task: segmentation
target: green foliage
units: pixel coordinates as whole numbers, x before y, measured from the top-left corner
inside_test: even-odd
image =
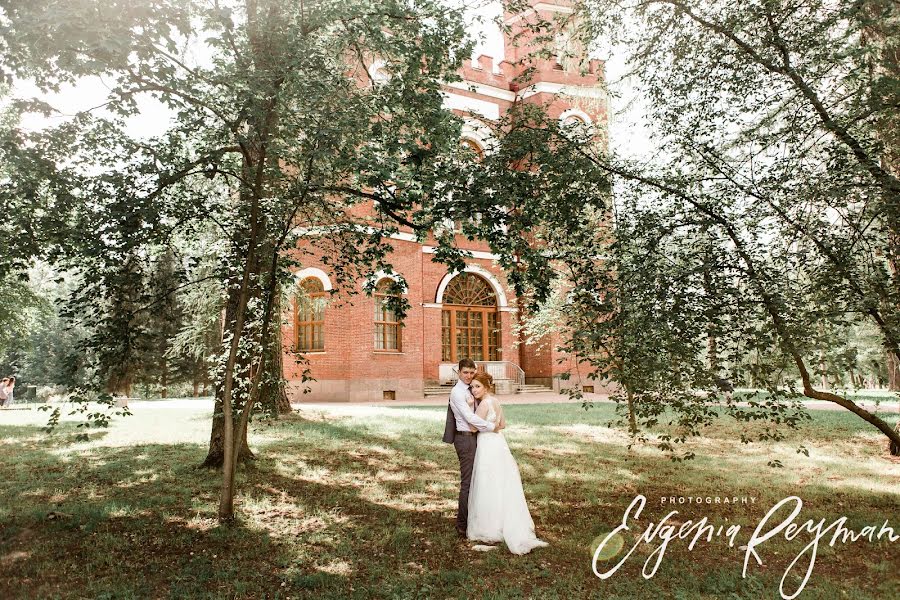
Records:
[[[17,250],[16,261],[42,258],[76,275],[77,287],[66,303],[65,317],[87,329],[80,350],[93,356],[97,371],[94,388],[129,393],[133,385],[168,371],[170,357],[205,359],[208,328],[176,324],[219,301],[224,309],[223,335],[209,363],[217,401],[213,428],[222,428],[226,461],[239,446],[262,389],[280,384],[279,341],[281,292],[297,267],[315,261],[326,265],[338,296],[371,293],[374,273],[390,273],[391,235],[413,232],[421,242],[435,233],[435,259],[457,270],[468,256],[445,231],[444,222],[460,215],[482,214],[482,222],[466,226],[466,235],[487,238],[516,291],[535,305],[550,293],[555,261],[544,250],[582,220],[584,212],[604,210],[609,178],[570,145],[556,142],[563,133],[542,107],[518,103],[494,129],[497,142],[481,164],[458,146],[464,120],[444,107],[443,87],[457,80],[463,58],[471,53],[460,8],[434,0],[326,0],[310,3],[276,0],[247,1],[153,0],[125,6],[115,0],[65,3],[42,0],[27,4],[0,1],[7,27],[0,28],[0,71],[32,80],[43,93],[89,77],[102,77],[111,89],[106,103],[35,132],[12,128],[0,137],[0,160],[9,166],[9,177],[0,182],[0,198],[16,216],[18,228],[34,232],[34,242]],[[168,110],[172,118],[147,140],[131,136],[126,123],[149,97]],[[19,98],[15,110],[59,116],[60,111],[39,100]],[[208,276],[216,283],[197,307],[182,304]],[[225,471],[222,518],[231,518],[232,473]],[[209,256],[183,247],[213,230]],[[402,318],[407,305],[401,296],[389,306]],[[407,286],[400,276],[394,292]]]
[[[120,416],[131,416],[132,414],[126,405],[120,407],[113,396],[104,393],[98,394],[87,393],[83,390],[79,390],[69,395],[64,405],[41,405],[37,410],[50,412],[47,424],[42,428],[45,433],[52,434],[59,426],[63,412],[67,409],[66,404],[73,404],[66,416],[78,416],[83,415],[86,420],[76,423],[77,430],[93,428],[108,428],[113,417]],[[76,441],[86,441],[90,440],[90,435],[86,430],[73,436]]]
[[[586,45],[602,38],[627,54],[629,72],[647,105],[647,118],[654,148],[653,159],[639,164],[581,149],[596,170],[616,179],[615,238],[596,236],[596,225],[566,227],[566,240],[551,244],[547,254],[565,256],[567,302],[553,308],[565,326],[562,346],[591,371],[589,376],[614,383],[634,428],[654,426],[663,417],[679,431],[657,444],[671,452],[720,418],[711,402],[723,401],[726,413],[742,423],[768,423],[741,439],[777,440],[808,418],[798,400],[800,394],[853,407],[847,397],[819,389],[816,376],[837,371],[839,385],[850,379],[845,371],[859,364],[846,336],[857,327],[877,331],[878,339],[860,344],[900,356],[900,188],[896,158],[900,88],[896,3],[798,3],[767,0],[745,3],[660,0],[632,5],[611,0],[586,0],[579,5],[581,39]],[[765,390],[741,406],[723,389],[743,382]],[[863,410],[858,413],[886,434],[896,436],[883,420]]]
[[[166,313],[166,286],[179,285],[190,267],[159,277],[155,265],[180,261],[178,243],[212,227],[225,243],[214,263],[215,275],[234,303],[244,265],[251,263],[248,306],[260,321],[247,327],[251,338],[259,335],[264,307],[272,305],[269,281],[288,278],[287,270],[310,254],[324,257],[341,293],[359,293],[357,282],[378,271],[389,271],[390,236],[404,226],[424,236],[450,217],[479,212],[485,225],[467,232],[486,236],[509,269],[513,285],[524,291],[530,280],[538,297],[548,294],[552,270],[539,247],[577,220],[585,204],[604,204],[596,192],[607,188],[605,176],[589,171],[585,159],[551,142],[553,124],[537,106],[518,106],[494,129],[499,141],[482,165],[458,148],[461,120],[443,107],[441,86],[458,78],[456,72],[470,48],[459,11],[428,0],[412,4],[359,1],[310,5],[274,1],[258,4],[155,1],[122,12],[112,3],[69,3],[64,9],[44,3],[3,6],[15,26],[4,30],[5,68],[15,76],[31,76],[44,91],[86,76],[103,75],[115,83],[103,110],[84,111],[62,124],[37,131],[8,130],[3,154],[15,175],[4,187],[4,198],[21,204],[23,219],[55,214],[55,226],[34,220],[30,228],[39,233],[39,248],[32,251],[84,275],[66,316],[87,315],[93,347],[111,388],[131,385],[154,337],[171,338],[171,332],[155,329],[143,312]],[[174,113],[170,126],[148,141],[130,137],[124,122],[138,110],[136,98],[151,96]],[[448,236],[439,236],[437,259],[458,268],[465,256]],[[46,104],[17,100],[17,110],[55,112]],[[207,52],[210,60],[196,61],[186,47]],[[375,65],[389,77],[372,81]],[[299,246],[291,257],[281,251]]]

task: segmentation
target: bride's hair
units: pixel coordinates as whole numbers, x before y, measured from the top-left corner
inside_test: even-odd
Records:
[[[489,374],[485,372],[480,371],[474,376],[474,380],[478,381],[483,385],[484,385],[488,393],[494,393],[493,381],[493,377]]]

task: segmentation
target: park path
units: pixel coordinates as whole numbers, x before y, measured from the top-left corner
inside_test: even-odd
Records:
[[[292,402],[293,408],[301,410],[305,408],[320,409],[355,406],[374,407],[445,406],[449,399],[439,396],[431,396],[405,400],[354,402]],[[551,392],[540,392],[524,394],[498,395],[501,403],[509,405],[518,404],[541,404],[568,403],[580,405],[582,400],[571,400],[567,396]],[[208,407],[212,411],[213,403],[211,398],[174,398],[130,402],[130,407],[143,406],[161,408],[189,408],[200,409]],[[866,400],[858,403],[864,410],[883,412],[900,412],[897,400],[881,402],[878,408],[872,400]],[[807,400],[803,403],[810,409],[819,410],[846,410],[836,404],[822,401]],[[596,404],[615,402],[604,394],[584,394],[585,399]],[[14,406],[20,410],[32,408],[37,405],[22,405]],[[5,411],[0,410],[0,416]]]
[[[362,406],[383,407],[416,406],[445,406],[448,402],[448,398],[437,396],[431,396],[418,399],[399,401],[341,402],[320,403],[310,402],[296,402],[291,404],[296,410],[306,407],[325,408],[329,406]],[[502,404],[535,404],[564,403],[581,404],[582,400],[571,400],[567,396],[551,392],[541,392],[525,394],[497,395]],[[835,403],[823,401],[808,400],[803,402],[809,409],[820,410],[846,410]],[[585,399],[595,404],[604,403],[614,403],[606,394],[584,394]],[[898,412],[898,402],[894,401],[882,401],[877,409],[881,412],[893,410]],[[875,402],[871,401],[857,402],[862,408],[873,412],[876,408]],[[745,406],[747,403],[738,403]]]

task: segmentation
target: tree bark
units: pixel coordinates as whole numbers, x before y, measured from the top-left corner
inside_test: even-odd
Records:
[[[161,377],[161,398],[166,399],[168,396],[168,361],[164,356],[162,360]]]
[[[223,405],[224,391],[222,385],[217,385],[215,391],[215,404],[208,453],[201,467],[220,469],[223,465],[225,452],[224,441],[224,430],[225,426]],[[236,289],[231,289],[225,310],[224,327],[233,328],[241,293]],[[254,458],[245,439],[237,458],[238,462],[245,462]]]
[[[293,411],[286,393],[284,382],[283,349],[283,338],[281,324],[282,307],[280,293],[274,298],[273,315],[278,316],[270,332],[270,342],[267,346],[265,361],[265,372],[262,377],[260,392],[260,400],[265,413],[274,416],[289,414]]]
[[[629,415],[629,428],[632,435],[636,435],[638,431],[636,418],[633,401],[633,393],[630,388],[626,388],[627,403],[628,407]]]
[[[245,399],[244,413],[241,417],[239,427],[235,427],[235,414],[232,404],[234,397],[234,384],[240,372],[250,372],[249,365],[242,365],[238,359],[241,338],[244,334],[244,324],[251,293],[251,283],[252,275],[259,272],[259,263],[256,255],[260,225],[259,204],[259,197],[254,193],[251,199],[249,242],[240,286],[234,311],[234,320],[225,322],[231,325],[231,338],[229,342],[229,355],[225,366],[222,396],[222,440],[223,454],[222,469],[223,477],[218,510],[218,518],[220,522],[229,522],[234,520],[234,504],[236,467],[246,444],[245,430],[247,422],[246,416],[252,409],[254,399],[252,389]],[[256,166],[257,190],[262,177],[264,159],[264,153]],[[250,170],[245,160],[244,172],[249,174]]]
[[[222,414],[222,406],[221,399],[217,397],[215,407],[215,411],[208,453],[204,461],[201,466],[206,468],[221,469],[224,463],[225,450],[224,441],[224,417]],[[247,444],[246,436],[244,437],[240,451],[237,458],[238,463],[246,463],[256,458]]]
[[[887,352],[887,357],[888,387],[889,391],[900,391],[900,362],[891,352]]]

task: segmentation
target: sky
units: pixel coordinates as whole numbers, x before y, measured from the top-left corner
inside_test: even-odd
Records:
[[[642,116],[644,111],[633,87],[620,79],[625,69],[621,53],[606,51],[595,56],[606,61],[606,74],[611,93],[609,111],[610,145],[613,152],[620,156],[638,159],[647,154],[650,146]],[[76,112],[101,105],[107,98],[109,86],[101,77],[91,77],[83,80],[76,85],[63,86],[59,93],[42,94],[30,82],[16,81],[13,87],[13,95],[20,97],[40,97],[56,108],[63,110],[63,115],[48,118],[41,115],[29,114],[23,118],[21,126],[28,130],[40,129],[68,118]],[[491,21],[502,13],[500,0],[461,0],[469,3],[468,11],[472,18],[471,34],[477,39],[472,57],[484,54],[493,57],[496,63],[503,59],[503,42],[499,27]],[[126,132],[135,137],[149,137],[165,129],[171,112],[148,95],[139,100],[141,114],[128,120]],[[448,0],[455,3],[460,0]]]

